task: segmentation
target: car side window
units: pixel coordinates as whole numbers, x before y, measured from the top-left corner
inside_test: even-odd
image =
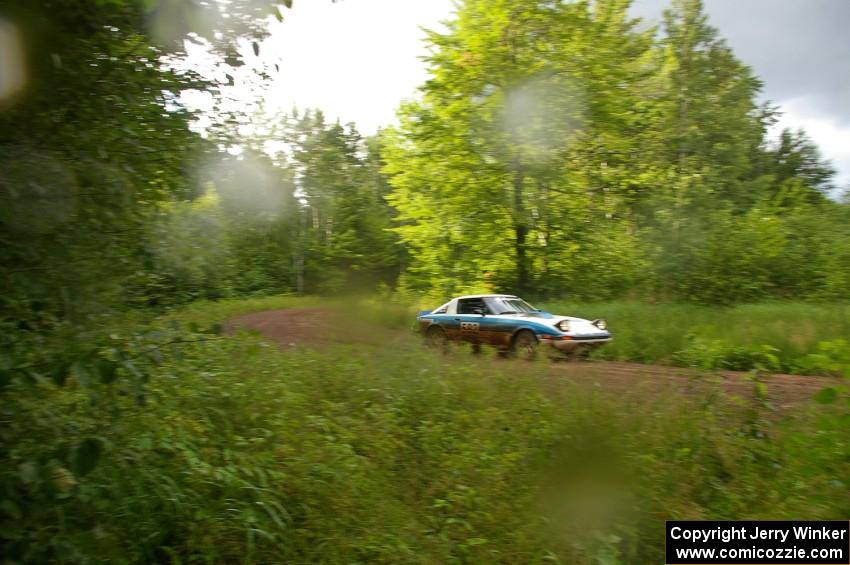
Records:
[[[487,312],[488,310],[483,299],[464,299],[459,301],[458,306],[458,314],[475,314],[479,311]]]

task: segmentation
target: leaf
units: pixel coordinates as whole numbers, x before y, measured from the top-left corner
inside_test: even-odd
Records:
[[[38,477],[38,468],[36,462],[30,460],[22,463],[18,466],[19,477],[24,484],[30,484],[36,481]]]
[[[838,392],[836,388],[832,387],[826,387],[817,392],[814,398],[817,402],[823,404],[828,404],[832,403],[836,401],[838,397]]]
[[[259,56],[260,47],[258,42],[254,41],[253,43],[252,41],[252,45],[255,56]]]
[[[71,374],[78,385],[84,388],[88,388],[91,384],[91,376],[89,370],[81,362],[74,362],[71,367]]]
[[[87,438],[78,443],[74,448],[71,457],[71,468],[74,474],[78,476],[84,476],[92,471],[97,465],[101,452],[101,441],[95,438]]]
[[[60,363],[55,366],[51,372],[51,379],[55,385],[60,386],[64,385],[68,375],[69,371],[69,367],[64,363]]]
[[[65,468],[60,466],[58,466],[52,470],[51,474],[53,486],[62,493],[66,494],[74,488],[78,484],[76,479],[72,472]]]
[[[7,499],[0,502],[0,508],[6,515],[14,520],[20,520],[22,517],[22,513],[20,509],[12,500]]]
[[[283,4],[288,8],[291,9],[292,7],[292,0],[283,0]]]
[[[139,380],[144,380],[144,375],[136,366],[131,360],[128,360],[123,363],[123,365],[126,370],[134,379]]]
[[[159,349],[154,349],[156,350],[151,351],[147,356],[154,364],[159,365],[163,363],[164,359],[162,354]],[[147,381],[147,376],[143,380]]]
[[[46,378],[40,372],[30,369],[26,369],[28,370],[23,371],[23,374],[30,379],[30,382],[35,384],[44,385],[48,382]]]
[[[115,381],[117,377],[117,366],[114,362],[104,359],[97,362],[97,370],[101,383],[105,384],[109,384]]]

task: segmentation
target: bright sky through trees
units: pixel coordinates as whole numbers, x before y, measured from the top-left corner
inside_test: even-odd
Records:
[[[272,65],[277,62],[279,67],[263,85],[247,79],[244,70],[228,93],[232,96],[231,110],[241,105],[249,107],[261,101],[267,113],[285,112],[295,107],[314,107],[323,110],[329,118],[355,122],[360,131],[370,135],[378,128],[395,122],[395,113],[401,101],[415,96],[416,90],[427,78],[424,64],[419,58],[426,53],[421,28],[439,29],[442,21],[451,18],[454,9],[452,0],[345,0],[338,2],[312,0],[296,2],[284,21],[271,23],[271,35],[262,43],[259,57],[254,57],[248,44],[245,51],[250,63]],[[733,24],[728,3],[708,0],[705,7],[711,21],[739,52],[744,62],[754,66],[755,74],[766,81],[761,98],[778,104],[784,113],[776,128],[804,128],[838,170],[836,185],[842,188],[850,183],[850,115],[836,115],[827,101],[819,99],[817,92],[786,98],[789,89],[779,84],[777,76],[811,76],[811,69],[800,69],[801,61],[782,56],[771,41],[752,42],[752,31],[745,26]],[[652,23],[658,23],[666,1],[644,0],[633,4],[632,12]],[[765,59],[777,63],[767,55],[768,50],[788,62],[785,75],[764,76]],[[769,27],[769,20],[783,21],[783,11],[778,8],[761,14],[763,26]],[[823,38],[805,36],[806,22],[802,22],[799,40],[810,45],[819,43]],[[196,48],[190,62],[203,66],[203,57]],[[196,98],[190,100],[195,107],[206,107],[205,100]],[[821,73],[834,73],[826,65]],[[825,52],[831,43],[823,42]]]

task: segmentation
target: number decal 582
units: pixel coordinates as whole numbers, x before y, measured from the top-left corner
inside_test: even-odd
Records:
[[[461,322],[460,327],[462,332],[474,333],[479,331],[480,324],[477,322]]]

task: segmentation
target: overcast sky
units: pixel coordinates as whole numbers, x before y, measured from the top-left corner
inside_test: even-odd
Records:
[[[435,29],[453,13],[452,0],[343,0],[333,3],[326,0],[296,0],[283,23],[274,25],[272,35],[262,46],[261,58],[280,60],[280,69],[264,98],[269,109],[288,109],[294,106],[322,108],[331,118],[355,122],[362,133],[369,133],[394,121],[395,111],[402,100],[411,97],[427,76],[420,58],[425,52],[420,27]],[[850,0],[704,0],[712,24],[719,29],[740,59],[751,67],[765,83],[762,98],[778,104],[784,113],[780,126],[804,127],[839,171],[838,186],[850,185],[850,33]],[[666,0],[634,0],[633,13],[652,23],[659,23]]]
[[[778,127],[804,128],[819,145],[823,153],[839,171],[838,186],[850,185],[850,32],[850,0],[703,0],[711,23],[727,41],[739,59],[753,68],[755,73],[764,83],[762,98],[780,106],[784,114]],[[666,0],[634,0],[632,12],[651,23],[660,23],[661,13],[668,4]]]

